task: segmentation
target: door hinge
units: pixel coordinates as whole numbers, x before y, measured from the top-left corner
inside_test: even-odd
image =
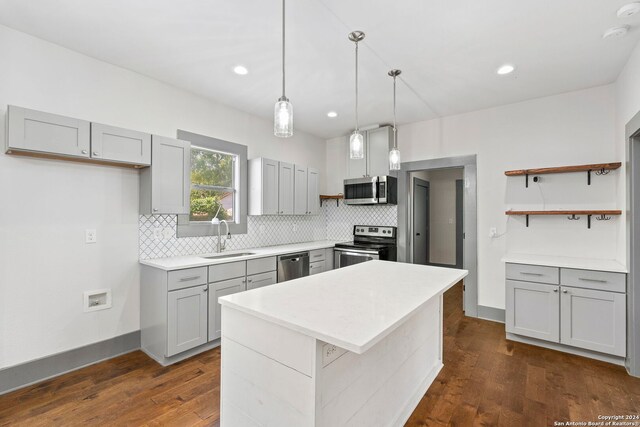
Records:
[[[463,291],[466,291],[466,287],[463,283]]]

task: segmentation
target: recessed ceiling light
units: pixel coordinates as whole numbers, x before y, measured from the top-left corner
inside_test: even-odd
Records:
[[[640,2],[634,2],[625,5],[620,8],[617,12],[617,16],[620,18],[625,18],[630,17],[640,12]]]
[[[512,73],[515,69],[516,68],[512,65],[510,64],[506,64],[498,68],[497,73],[497,74],[502,75],[506,75]]]
[[[605,39],[621,38],[625,36],[627,34],[629,27],[627,26],[621,26],[619,27],[614,27],[610,28],[604,32],[602,38]]]
[[[333,111],[329,111],[327,114],[328,117],[330,118],[334,118],[338,116],[337,112]]]
[[[241,65],[238,65],[233,68],[233,70],[234,72],[239,75],[247,75],[248,73],[248,69],[245,67]]]

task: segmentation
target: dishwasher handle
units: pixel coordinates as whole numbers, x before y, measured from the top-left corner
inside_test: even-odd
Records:
[[[296,262],[300,261],[304,257],[308,258],[309,257],[309,253],[307,252],[304,252],[300,253],[291,254],[280,256],[278,258],[279,261],[285,261]]]

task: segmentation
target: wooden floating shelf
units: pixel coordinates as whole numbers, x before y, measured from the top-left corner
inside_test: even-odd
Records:
[[[598,221],[609,221],[613,215],[622,215],[622,210],[555,210],[537,211],[533,210],[529,211],[522,211],[510,210],[505,212],[506,215],[522,216],[526,216],[526,226],[529,226],[529,215],[540,216],[567,215],[569,220],[579,220],[581,215],[587,216],[587,223],[589,230],[591,227],[591,217],[595,214]]]
[[[619,210],[567,210],[529,211],[522,211],[510,210],[505,212],[506,215],[621,215],[623,211]]]
[[[343,199],[345,197],[341,194],[337,194],[339,195],[320,195],[320,205],[322,206],[323,201],[328,200],[336,200],[336,206],[339,206],[339,201]]]
[[[605,175],[609,173],[609,171],[619,169],[621,166],[621,162],[616,162],[614,163],[605,163],[595,164],[579,165],[555,167],[528,169],[505,171],[505,175],[510,176],[525,176],[525,181],[526,187],[528,187],[529,175],[536,175],[549,174],[564,173],[587,172],[587,184],[591,185],[591,174],[592,170],[597,175]]]

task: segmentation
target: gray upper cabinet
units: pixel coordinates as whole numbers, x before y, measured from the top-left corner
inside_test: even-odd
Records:
[[[145,214],[190,214],[190,142],[154,135],[152,139],[152,166],[142,170],[140,182],[140,213]]]
[[[279,169],[279,162],[274,160],[263,158],[249,159],[249,204],[248,211],[249,215],[278,215],[278,210]]]
[[[91,123],[91,157],[95,159],[100,159],[114,162],[147,166],[151,164],[151,135],[146,133],[125,129],[97,123]]]
[[[299,215],[305,215],[309,214],[308,205],[308,199],[307,195],[308,191],[308,185],[307,168],[303,166],[295,165],[294,186],[295,187],[294,194],[294,214]]]
[[[378,128],[367,131],[368,171],[368,176],[378,176],[389,175],[389,153],[392,147],[393,141],[393,129],[389,126]]]
[[[560,337],[559,300],[559,286],[553,285],[506,280],[506,328],[507,332],[549,341],[558,342]]]
[[[360,178],[366,176],[380,176],[389,175],[389,163],[388,156],[393,144],[393,130],[390,125],[362,132],[364,137],[364,158],[358,160],[350,158],[347,144],[347,152],[348,178]]]
[[[626,301],[625,294],[588,289],[584,289],[562,286],[561,291],[561,343],[619,356],[626,356],[626,311],[625,307]]]
[[[208,312],[208,296],[207,298],[208,287],[206,285],[168,292],[167,347],[167,351],[166,356],[170,357],[174,355],[206,343],[207,339],[208,324],[207,320]]]
[[[320,209],[319,202],[319,172],[315,169],[304,166],[262,158],[256,158],[248,161],[249,177],[248,200],[249,204],[248,215],[305,215],[318,214]]]
[[[9,105],[7,113],[7,132],[6,151],[10,154],[13,150],[83,158],[90,158],[90,122],[73,118],[27,109]]]
[[[290,215],[294,213],[294,165],[286,162],[279,162],[279,180],[278,203],[279,214],[284,215]]]
[[[312,168],[308,168],[307,179],[307,204],[308,214],[313,215],[318,215],[320,212],[320,203],[319,182],[320,178],[319,171]]]

